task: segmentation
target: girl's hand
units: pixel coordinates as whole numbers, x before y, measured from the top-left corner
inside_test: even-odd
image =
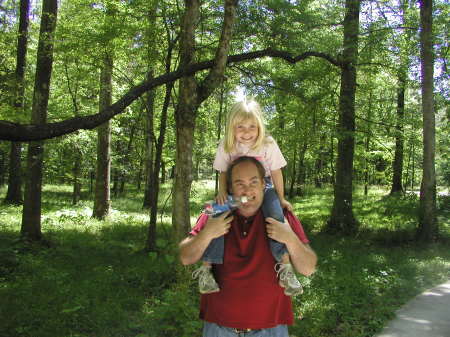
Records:
[[[216,202],[221,205],[225,204],[227,200],[227,193],[225,192],[220,192],[219,190],[219,192],[215,199],[216,199]]]
[[[281,200],[280,201],[281,206],[284,210],[284,208],[291,212],[293,212],[293,206],[285,199],[283,199]]]

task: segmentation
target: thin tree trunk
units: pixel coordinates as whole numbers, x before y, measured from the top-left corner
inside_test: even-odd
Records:
[[[21,171],[22,171],[21,163],[22,143],[18,142],[11,142],[10,152],[9,157],[9,168],[8,183],[8,187],[6,195],[4,202],[7,204],[14,204],[18,205],[22,204],[23,200],[22,195],[22,175]]]
[[[26,65],[27,45],[29,20],[30,0],[20,0],[20,12],[18,38],[17,42],[16,63],[15,77],[14,98],[13,107],[21,113],[23,113],[25,85],[24,85]],[[21,160],[22,144],[19,142],[12,142],[11,145],[10,152],[8,184],[8,188],[4,202],[11,204],[22,204],[22,167]]]
[[[154,151],[156,138],[154,132],[154,112],[155,90],[152,90],[147,93],[146,98],[146,105],[145,109],[147,113],[145,118],[146,122],[145,124],[146,136],[145,157],[146,187],[144,193],[143,208],[150,208],[152,204],[152,190],[155,186],[152,186],[152,182],[154,162]],[[148,79],[153,78],[153,68],[148,73]]]
[[[0,188],[4,185],[5,181],[5,163],[6,159],[5,158],[5,154],[1,149],[0,152]]]
[[[432,0],[420,0],[420,7],[421,28],[420,35],[421,57],[422,103],[423,125],[423,171],[420,195],[419,220],[419,226],[417,230],[417,240],[428,243],[434,241],[438,235],[438,225],[436,213],[436,186],[435,163],[435,125],[433,87],[433,68],[434,64],[433,47],[432,22]]]
[[[165,161],[162,160],[161,163],[161,184],[164,184],[166,181],[166,168]]]
[[[296,181],[296,170],[297,152],[297,148],[295,148],[294,151],[294,153],[292,165],[291,178],[289,192],[289,198],[291,199],[295,196],[295,192],[294,188]]]
[[[303,140],[302,146],[300,150],[299,156],[298,167],[297,186],[296,195],[299,196],[303,196],[304,194],[304,186],[306,182],[306,169],[304,161],[305,161],[305,155],[307,150],[308,144],[306,140]]]
[[[151,206],[150,217],[149,236],[148,234],[147,249],[150,250],[156,250],[156,225],[158,209],[158,203],[160,186],[159,175],[161,170],[162,160],[162,155],[165,138],[168,110],[170,102],[171,94],[173,87],[173,83],[166,84],[166,91],[160,121],[160,130],[158,140],[156,146],[155,164],[151,183],[153,187],[151,199],[152,203]],[[171,52],[169,52],[170,56],[166,59],[171,60]],[[170,72],[170,62],[168,66]]]
[[[73,170],[73,186],[72,203],[73,205],[77,205],[81,197],[81,177],[82,157],[80,152],[77,148],[75,155]]]
[[[119,186],[118,188],[119,180],[119,170],[117,169],[112,169],[112,183],[113,181],[112,188],[112,194],[115,198],[118,196],[118,192]]]
[[[369,123],[367,123],[366,133],[365,138],[365,147],[364,168],[364,195],[366,196],[368,195],[369,181],[369,162],[368,157],[370,152],[371,134],[371,129],[369,125]],[[369,97],[369,106],[367,116],[367,120],[369,121],[371,120],[372,112],[373,91],[371,87]]]
[[[281,135],[285,133],[285,127],[286,123],[285,118],[285,111],[280,104],[275,103],[276,105],[276,109],[278,113],[279,118],[278,123],[278,127],[280,131]],[[284,168],[282,168],[283,173],[284,177],[283,182],[283,190],[286,194],[287,188],[286,190],[287,177],[286,172],[288,171]],[[284,148],[283,139],[280,137],[277,142],[282,152],[284,152]]]
[[[369,183],[369,163],[367,158],[365,158],[364,161],[364,195],[366,196],[368,195]],[[368,154],[370,150],[370,137],[368,136],[366,136],[365,143],[365,150],[366,154]]]
[[[54,34],[56,26],[57,14],[57,0],[44,0],[43,3],[37,57],[32,110],[32,124],[45,124],[47,117],[47,111],[53,60],[53,56]],[[21,236],[27,240],[36,241],[42,239],[41,226],[41,203],[42,181],[44,146],[44,141],[38,141],[29,143],[27,159],[27,173],[25,185],[24,203],[22,217]]]
[[[139,165],[139,167],[136,178],[137,182],[136,180],[137,190],[140,191],[141,191],[142,177],[143,165],[143,161],[141,158]]]
[[[345,64],[342,70],[341,77],[341,87],[339,100],[338,143],[338,155],[336,165],[336,181],[334,187],[334,201],[330,219],[327,225],[327,231],[332,232],[340,232],[346,234],[350,234],[356,232],[357,228],[357,223],[354,217],[352,205],[353,201],[352,195],[353,171],[353,162],[355,142],[354,140],[355,122],[355,103],[356,81],[356,66],[358,58],[358,44],[360,0],[346,0],[345,4],[346,10],[344,21],[344,33],[343,56]]]
[[[80,199],[81,195],[81,180],[80,182],[82,171],[82,152],[78,144],[74,144],[74,150],[73,167],[72,171],[73,175],[72,183],[73,187],[72,198],[72,204],[77,205]],[[68,90],[71,97],[75,116],[79,116],[79,108],[77,100],[78,88],[78,84],[76,80],[74,85],[71,84],[68,68],[66,63],[64,67]]]
[[[136,130],[137,125],[140,124],[140,118],[137,119],[137,120],[131,127],[129,139],[126,148],[125,153],[122,155],[121,160],[121,169],[119,173],[119,179],[120,183],[119,190],[119,195],[124,196],[126,182],[129,175],[126,173],[129,171],[128,168],[130,161],[130,157],[132,153],[132,148],[134,141]]]
[[[151,202],[150,207],[150,221],[147,240],[146,249],[150,251],[156,250],[156,238],[157,234],[156,229],[156,225],[158,210],[158,205],[160,185],[159,175],[162,167],[164,173],[164,167],[162,159],[163,148],[164,146],[167,123],[168,111],[171,99],[171,94],[174,86],[173,82],[166,84],[165,95],[160,120],[160,127],[158,139],[156,142],[156,146],[154,166],[152,171],[154,173],[151,177],[151,184],[153,187],[150,198]],[[168,42],[168,46],[165,64],[166,73],[169,73],[171,69],[172,55],[177,38],[173,39],[170,38],[170,30],[166,27]]]
[[[404,130],[403,132],[404,116],[405,90],[406,84],[406,73],[402,68],[398,77],[399,85],[397,93],[397,115],[396,122],[395,145],[395,151],[394,158],[392,166],[393,170],[393,177],[391,189],[390,194],[403,193],[403,186],[402,182],[403,168],[404,146]]]
[[[97,160],[97,164],[95,188],[95,192],[93,212],[93,217],[100,219],[103,219],[109,215],[111,202],[110,197],[111,146],[111,138],[110,121],[109,121],[98,127]],[[105,107],[110,105],[112,100],[112,79],[113,63],[112,56],[108,55],[105,55],[101,71],[100,82],[100,90],[99,109],[101,110]]]
[[[393,171],[393,179],[390,194],[403,193],[404,191],[402,180],[403,174],[404,148],[404,119],[405,99],[405,95],[407,80],[407,72],[409,61],[409,52],[408,44],[412,34],[408,31],[401,33],[405,35],[405,42],[400,44],[400,65],[398,73],[397,105],[396,127],[395,144],[396,142],[394,159],[392,167]],[[401,0],[400,5],[402,12],[402,22],[404,26],[408,25],[407,19],[408,1],[406,0]]]

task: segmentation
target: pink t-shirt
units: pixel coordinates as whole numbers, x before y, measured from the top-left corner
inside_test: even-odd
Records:
[[[238,143],[235,149],[230,153],[226,153],[224,147],[224,139],[221,140],[217,150],[213,166],[217,171],[222,172],[227,171],[229,165],[236,159],[243,156],[247,156],[254,157],[262,163],[266,172],[265,176],[267,177],[271,176],[271,172],[286,166],[287,163],[280,150],[275,140],[271,137],[267,137],[266,141],[258,150],[254,150],[249,147],[242,144]]]

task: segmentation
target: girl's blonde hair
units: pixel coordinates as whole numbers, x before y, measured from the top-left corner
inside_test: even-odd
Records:
[[[266,137],[265,127],[264,126],[261,107],[256,101],[252,100],[244,100],[234,104],[229,113],[226,126],[224,142],[224,148],[225,152],[229,153],[233,151],[236,146],[236,142],[234,132],[235,126],[241,122],[250,119],[255,121],[258,127],[258,136],[255,143],[252,147],[253,151],[259,149],[264,142]]]

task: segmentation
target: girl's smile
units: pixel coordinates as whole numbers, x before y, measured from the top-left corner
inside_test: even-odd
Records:
[[[252,119],[247,119],[239,122],[234,126],[234,130],[235,140],[240,143],[246,145],[253,145],[255,142],[259,134],[258,124]]]

